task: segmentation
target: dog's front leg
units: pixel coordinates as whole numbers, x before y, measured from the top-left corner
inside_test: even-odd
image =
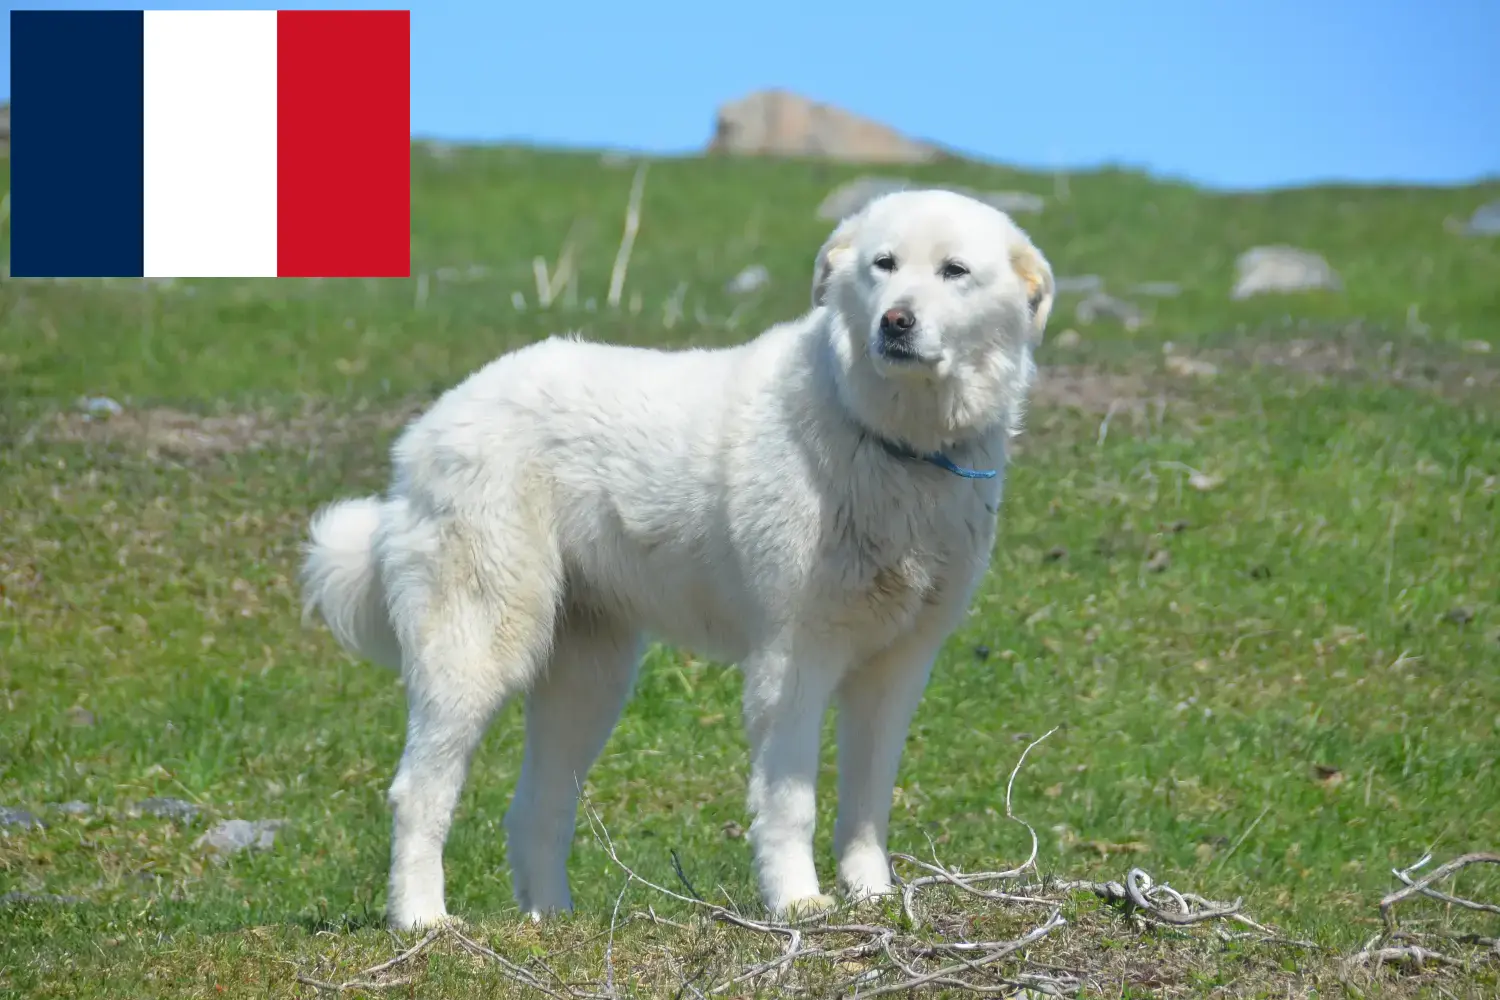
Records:
[[[751,756],[748,804],[752,819],[749,833],[762,900],[774,914],[782,915],[826,909],[834,903],[832,897],[821,893],[813,855],[813,837],[816,819],[816,789],[821,723],[840,671],[777,650],[745,661],[744,715]]]
[[[919,703],[930,673],[937,646],[912,636],[845,674],[838,689],[838,811],[834,835],[840,887],[853,899],[859,900],[891,892],[892,882],[887,849],[888,823],[896,777],[911,717]]]

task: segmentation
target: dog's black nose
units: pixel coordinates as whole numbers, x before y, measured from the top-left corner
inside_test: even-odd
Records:
[[[897,307],[888,310],[881,316],[880,331],[883,336],[890,337],[895,337],[903,335],[911,331],[916,323],[916,318],[913,312],[905,307]]]

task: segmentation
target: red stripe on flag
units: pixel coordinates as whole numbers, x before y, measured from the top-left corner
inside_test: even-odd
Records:
[[[277,28],[278,184],[278,275],[284,277],[402,277],[410,275],[410,180],[409,11],[279,11]]]

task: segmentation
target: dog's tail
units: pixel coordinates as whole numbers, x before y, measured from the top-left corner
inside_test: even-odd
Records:
[[[382,665],[399,670],[401,663],[401,645],[392,625],[374,549],[374,537],[380,525],[383,503],[377,496],[333,503],[317,512],[312,521],[301,574],[303,590],[303,621],[310,621],[315,611],[319,613],[336,639],[347,650]]]

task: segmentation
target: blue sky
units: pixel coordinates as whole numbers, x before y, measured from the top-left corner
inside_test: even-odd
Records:
[[[889,0],[643,0],[544,4],[499,0],[455,0],[445,3],[338,2],[222,3],[146,3],[150,7],[406,7],[412,10],[412,125],[417,135],[451,139],[506,140],[677,153],[700,149],[710,134],[716,104],[764,86],[783,86],[880,119],[903,131],[1001,162],[1046,169],[1121,164],[1218,187],[1258,187],[1323,181],[1451,183],[1500,174],[1500,0],[1258,0],[1162,0],[1153,4],[1106,0],[893,2]],[[23,8],[120,8],[132,3],[74,1],[60,4],[20,3]],[[9,94],[9,23],[4,24],[5,90]]]

